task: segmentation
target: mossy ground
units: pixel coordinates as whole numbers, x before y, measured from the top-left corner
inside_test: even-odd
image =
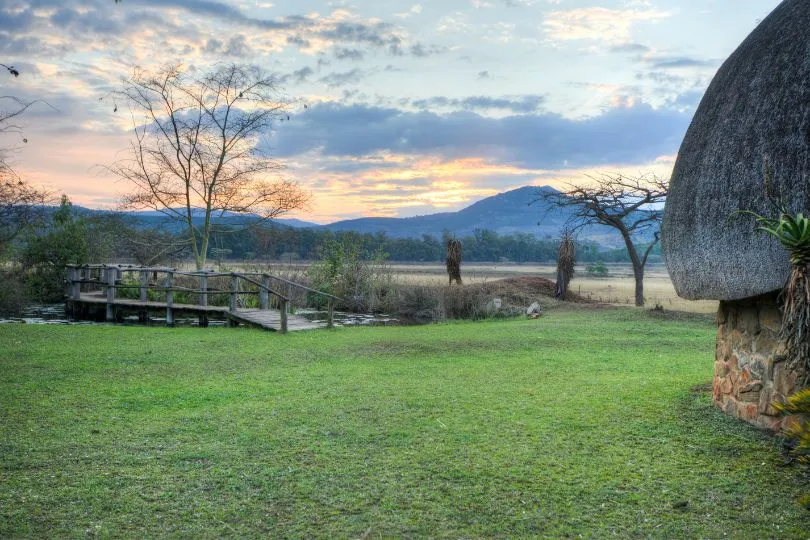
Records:
[[[798,468],[782,468],[778,441],[717,411],[706,394],[689,390],[712,378],[714,327],[707,319],[664,319],[638,309],[555,309],[541,319],[310,332],[283,336],[251,329],[173,329],[108,326],[1,326],[0,340],[0,536],[236,536],[519,536],[806,537],[810,514],[795,502],[809,484]]]

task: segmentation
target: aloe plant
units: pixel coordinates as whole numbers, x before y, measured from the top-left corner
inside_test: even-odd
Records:
[[[800,383],[805,386],[810,380],[810,218],[802,213],[790,214],[784,205],[779,204],[779,218],[772,218],[750,211],[742,211],[738,213],[754,216],[759,225],[756,230],[769,234],[776,238],[789,254],[792,267],[791,273],[782,292],[783,305],[782,312],[783,317],[780,335],[788,349],[787,366],[801,375]]]

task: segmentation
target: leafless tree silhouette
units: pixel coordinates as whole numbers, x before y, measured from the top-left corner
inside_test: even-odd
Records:
[[[112,165],[109,170],[132,185],[134,189],[123,197],[123,207],[129,209],[153,209],[184,224],[197,268],[204,267],[214,220],[229,213],[249,216],[251,225],[303,207],[308,200],[308,194],[295,182],[277,178],[282,165],[267,156],[260,148],[261,138],[269,132],[273,122],[286,115],[285,103],[279,100],[271,79],[256,68],[237,65],[224,65],[195,77],[178,66],[168,66],[156,72],[137,71],[113,97],[130,104],[133,113],[134,137],[129,158]]]

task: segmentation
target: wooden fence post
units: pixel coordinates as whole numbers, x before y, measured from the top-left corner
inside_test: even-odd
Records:
[[[289,300],[281,298],[280,303],[280,329],[281,333],[288,333],[288,304]]]
[[[75,269],[70,266],[66,266],[65,271],[65,282],[66,286],[65,293],[66,300],[69,301],[73,298],[73,285],[74,281]]]
[[[199,302],[200,306],[207,307],[208,305],[208,277],[206,272],[204,269],[203,272],[200,276],[200,289]],[[208,327],[209,322],[207,312],[201,310],[198,317],[198,322],[200,327]]]
[[[260,309],[265,310],[269,309],[269,295],[270,277],[267,275],[263,275],[262,280],[262,286],[260,289],[260,294],[259,298],[260,302]]]
[[[80,300],[81,290],[82,272],[80,268],[73,266],[68,271],[68,281],[69,279],[68,296],[73,300]]]
[[[167,304],[166,320],[167,326],[172,327],[174,326],[173,309],[173,271],[168,269],[167,276],[165,281],[166,295],[166,306]]]
[[[140,279],[139,292],[139,300],[145,304],[148,300],[148,293],[149,275],[147,270],[140,270],[139,275]],[[145,307],[144,309],[138,312],[139,323],[148,323],[149,320],[148,311]]]
[[[237,304],[238,282],[238,277],[235,273],[231,273],[231,282],[230,303],[229,308],[230,312],[235,312],[237,309]]]
[[[333,299],[330,297],[328,300],[327,326],[328,330],[334,328],[334,318]]]
[[[140,270],[140,280],[139,295],[140,301],[144,302],[148,301],[148,290],[149,276],[147,270]]]
[[[81,271],[79,268],[74,266],[69,269],[68,274],[69,285],[68,288],[68,295],[69,299],[76,300],[80,299]]]
[[[106,321],[111,322],[115,320],[115,311],[114,307],[115,293],[115,285],[117,274],[117,269],[112,267],[105,268],[106,286]]]

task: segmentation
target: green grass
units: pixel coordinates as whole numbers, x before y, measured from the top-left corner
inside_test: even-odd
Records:
[[[690,387],[712,380],[714,329],[708,320],[662,320],[642,311],[623,309],[555,310],[542,319],[411,327],[352,329],[280,335],[245,329],[175,329],[101,326],[0,325],[0,537],[101,535],[243,536],[571,536],[806,537],[810,515],[795,502],[809,484],[797,468],[780,468],[779,442],[715,410],[706,393],[691,392]]]

